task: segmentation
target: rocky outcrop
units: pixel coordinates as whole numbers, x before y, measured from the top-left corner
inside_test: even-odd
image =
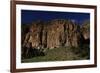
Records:
[[[89,39],[90,37],[90,23],[88,19],[87,21],[83,21],[85,22],[83,23],[81,28],[81,32],[84,37],[84,39]]]
[[[48,31],[47,44],[48,48],[53,48],[63,46],[73,46],[77,47],[79,42],[78,38],[79,39],[80,38],[79,35],[80,37],[78,30],[78,28],[79,30],[78,25],[75,24],[68,20],[61,19],[57,19],[52,21],[51,22],[48,27]]]
[[[29,28],[29,32],[27,32],[23,43],[22,45],[28,47],[28,44],[31,43],[32,43],[32,47],[39,48],[39,47],[48,48],[54,48],[62,46],[73,46],[77,47],[79,43],[80,34],[78,25],[77,25],[69,20],[60,19],[56,19],[54,20],[53,20],[47,23],[41,22],[43,21],[39,21],[32,23],[32,24]]]
[[[27,27],[27,29],[26,28],[22,28],[22,48],[30,48],[30,46],[34,49],[42,49],[47,48],[51,49],[60,47],[64,46],[65,47],[69,46],[78,47],[81,43],[81,38],[83,37],[85,39],[89,39],[89,27],[88,29],[86,25],[88,24],[85,24],[81,26],[81,27],[74,22],[70,21],[72,20],[59,19],[55,19],[47,22],[45,22],[38,20],[40,21],[36,21],[31,24]],[[27,31],[25,32],[26,29]]]

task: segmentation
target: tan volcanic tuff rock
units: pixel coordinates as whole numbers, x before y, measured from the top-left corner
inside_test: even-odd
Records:
[[[84,38],[84,39],[88,40],[86,39],[90,39],[90,21],[89,20],[85,20],[87,21],[83,21],[85,22],[83,23],[81,28],[81,32]]]
[[[23,47],[28,47],[28,44],[31,43],[33,48],[38,48],[36,49],[45,48],[50,48],[48,49],[57,48],[63,46],[71,46],[78,47],[80,43],[81,35],[82,33],[85,39],[89,37],[89,34],[84,32],[80,33],[80,29],[79,25],[75,24],[75,22],[70,21],[72,20],[59,19],[55,19],[48,22],[38,21],[32,23],[32,25],[30,25],[29,30],[26,34],[25,39],[24,37],[24,42],[22,43]],[[23,35],[22,36],[23,38]]]

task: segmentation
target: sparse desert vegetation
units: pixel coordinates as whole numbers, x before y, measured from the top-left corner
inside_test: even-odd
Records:
[[[89,51],[90,51],[88,47],[89,46],[86,46],[82,48],[68,47],[57,48],[46,50],[48,51],[44,52],[44,55],[40,55],[36,56],[30,58],[22,59],[22,63],[26,63],[25,62],[27,63],[34,62],[42,62],[46,61],[44,62],[49,61],[61,61],[74,60],[84,60],[89,59]]]

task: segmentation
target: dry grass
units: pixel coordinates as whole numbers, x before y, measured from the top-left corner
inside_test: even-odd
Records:
[[[60,61],[73,60],[80,60],[89,59],[89,50],[86,50],[89,48],[85,47],[80,49],[81,48],[69,47],[64,47],[60,48],[56,48],[46,51],[46,55],[44,56],[39,56],[26,59],[22,59],[22,63],[23,63],[27,62],[26,63],[30,62],[28,63],[33,62],[41,62],[45,61],[43,62],[50,61]]]

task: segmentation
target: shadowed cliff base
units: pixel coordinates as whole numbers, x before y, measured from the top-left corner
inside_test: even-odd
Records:
[[[47,21],[49,22],[39,20],[37,21],[32,22],[32,24],[22,24],[21,31],[21,39],[22,37],[21,44],[22,49],[21,54],[22,62],[31,62],[48,61],[54,61],[71,60],[78,60],[89,59],[90,53],[90,46],[89,48],[90,42],[90,24],[88,20],[84,21],[85,22],[81,25],[79,25],[74,22],[70,20],[60,19],[54,19],[50,21]]]
[[[87,47],[80,49],[81,48],[69,47],[66,48],[64,47],[60,48],[56,48],[48,50],[46,52],[45,51],[43,55],[43,53],[39,54],[38,52],[38,55],[34,56],[36,55],[32,56],[32,54],[30,58],[29,57],[27,58],[22,59],[21,62],[24,63],[36,62],[40,62],[53,61],[65,61],[69,60],[67,61],[71,60],[69,61],[74,60],[83,60],[90,59],[89,53],[90,55],[89,50],[90,52],[89,48],[85,48]]]

